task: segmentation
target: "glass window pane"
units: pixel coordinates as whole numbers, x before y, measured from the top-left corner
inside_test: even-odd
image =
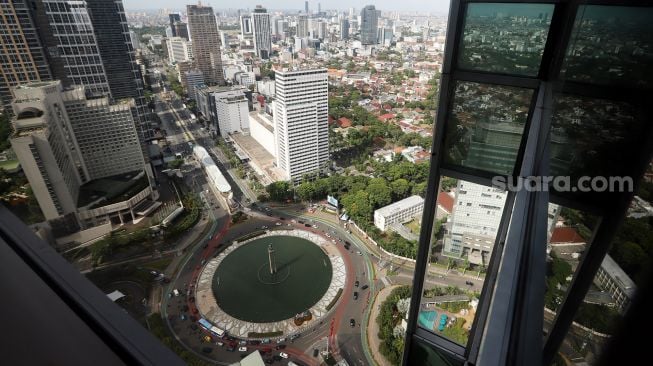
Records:
[[[629,103],[567,95],[558,95],[555,99],[551,136],[551,175],[569,180],[568,185],[562,180],[552,185],[553,190],[564,195],[577,197],[581,194],[596,194],[620,190],[617,184],[610,184],[611,177],[630,176],[629,165],[623,162],[635,161],[643,144],[642,137],[647,126],[645,122],[639,117],[637,108]],[[604,186],[600,181],[607,180],[608,186],[606,192],[597,192]],[[592,178],[581,185],[580,177]],[[589,187],[593,192],[581,192]]]
[[[424,329],[466,346],[472,325],[475,319],[486,270],[492,253],[507,195],[506,191],[466,181],[443,177],[440,184],[442,191],[438,194],[436,215],[431,243],[430,257],[418,319],[418,325]]]
[[[494,173],[508,175],[512,174],[528,115],[533,91],[529,89],[482,84],[471,82],[457,82],[451,117],[448,122],[444,142],[446,151],[445,163],[462,166]]]
[[[459,68],[500,73],[534,76],[538,73],[554,6],[550,4],[513,4],[491,3],[468,3],[462,42],[460,47],[458,64]]]
[[[459,360],[437,348],[419,340],[415,339],[411,344],[408,357],[407,365],[418,365],[441,366],[461,366],[465,364],[463,361]]]
[[[626,7],[612,6],[586,5],[579,7],[572,35],[567,49],[565,63],[562,70],[562,76],[570,80],[599,84],[623,85],[630,87],[634,86],[649,88],[653,87],[653,75],[650,71],[650,66],[653,62],[653,7]]]

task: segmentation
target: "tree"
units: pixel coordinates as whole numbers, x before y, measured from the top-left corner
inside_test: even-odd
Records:
[[[386,180],[381,178],[375,178],[370,180],[370,182],[366,190],[369,195],[369,199],[373,207],[378,208],[389,204],[392,200],[392,194],[390,189],[387,185]]]
[[[278,201],[285,201],[292,198],[293,194],[290,183],[286,181],[281,181],[277,182],[274,182],[268,185],[266,189],[269,195],[271,200]]]
[[[406,197],[410,191],[410,183],[405,179],[401,178],[391,182],[392,193],[395,200],[397,200],[402,199]]]
[[[373,211],[369,195],[366,191],[360,190],[353,194],[348,194],[343,198],[342,203],[346,209],[349,215],[354,221],[361,222],[369,222],[371,216]]]
[[[315,185],[311,182],[304,182],[297,187],[296,192],[298,196],[301,200],[306,201],[311,200],[315,198]]]

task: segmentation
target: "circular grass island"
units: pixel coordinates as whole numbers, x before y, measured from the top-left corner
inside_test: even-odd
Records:
[[[226,313],[237,319],[254,323],[267,323],[280,321],[291,318],[309,309],[319,301],[330,286],[333,274],[331,262],[328,257],[319,246],[306,239],[294,236],[276,235],[253,240],[239,247],[224,258],[215,271],[212,283],[213,294],[219,307]],[[270,244],[273,250],[274,274],[270,271],[269,248]]]

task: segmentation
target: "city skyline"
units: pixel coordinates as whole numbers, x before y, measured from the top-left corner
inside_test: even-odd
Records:
[[[446,0],[437,0],[426,3],[420,0],[412,0],[402,1],[399,6],[397,2],[387,0],[375,1],[347,1],[341,0],[329,1],[324,1],[320,2],[314,1],[309,2],[309,12],[317,13],[318,3],[320,3],[322,11],[337,9],[337,10],[346,11],[352,7],[358,11],[367,5],[374,5],[378,10],[385,11],[399,11],[422,12],[426,11],[445,15],[448,13],[450,1]],[[253,10],[257,4],[272,10],[286,10],[290,11],[295,10],[304,12],[304,1],[288,0],[269,2],[258,0],[246,0],[240,2],[238,7],[230,6],[225,8],[224,3],[216,1],[203,1],[202,4],[206,6],[212,6],[216,11],[234,9],[248,9]],[[154,3],[143,0],[124,0],[125,8],[129,10],[152,9],[158,9],[167,8],[180,10],[186,5],[173,0],[162,0]]]

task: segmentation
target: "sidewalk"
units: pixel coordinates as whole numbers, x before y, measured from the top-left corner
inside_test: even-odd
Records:
[[[392,366],[379,352],[380,341],[378,337],[379,329],[376,319],[378,316],[381,304],[387,299],[393,289],[400,286],[396,285],[395,286],[385,287],[377,294],[372,305],[369,321],[367,325],[367,333],[368,343],[375,362],[379,366]]]

